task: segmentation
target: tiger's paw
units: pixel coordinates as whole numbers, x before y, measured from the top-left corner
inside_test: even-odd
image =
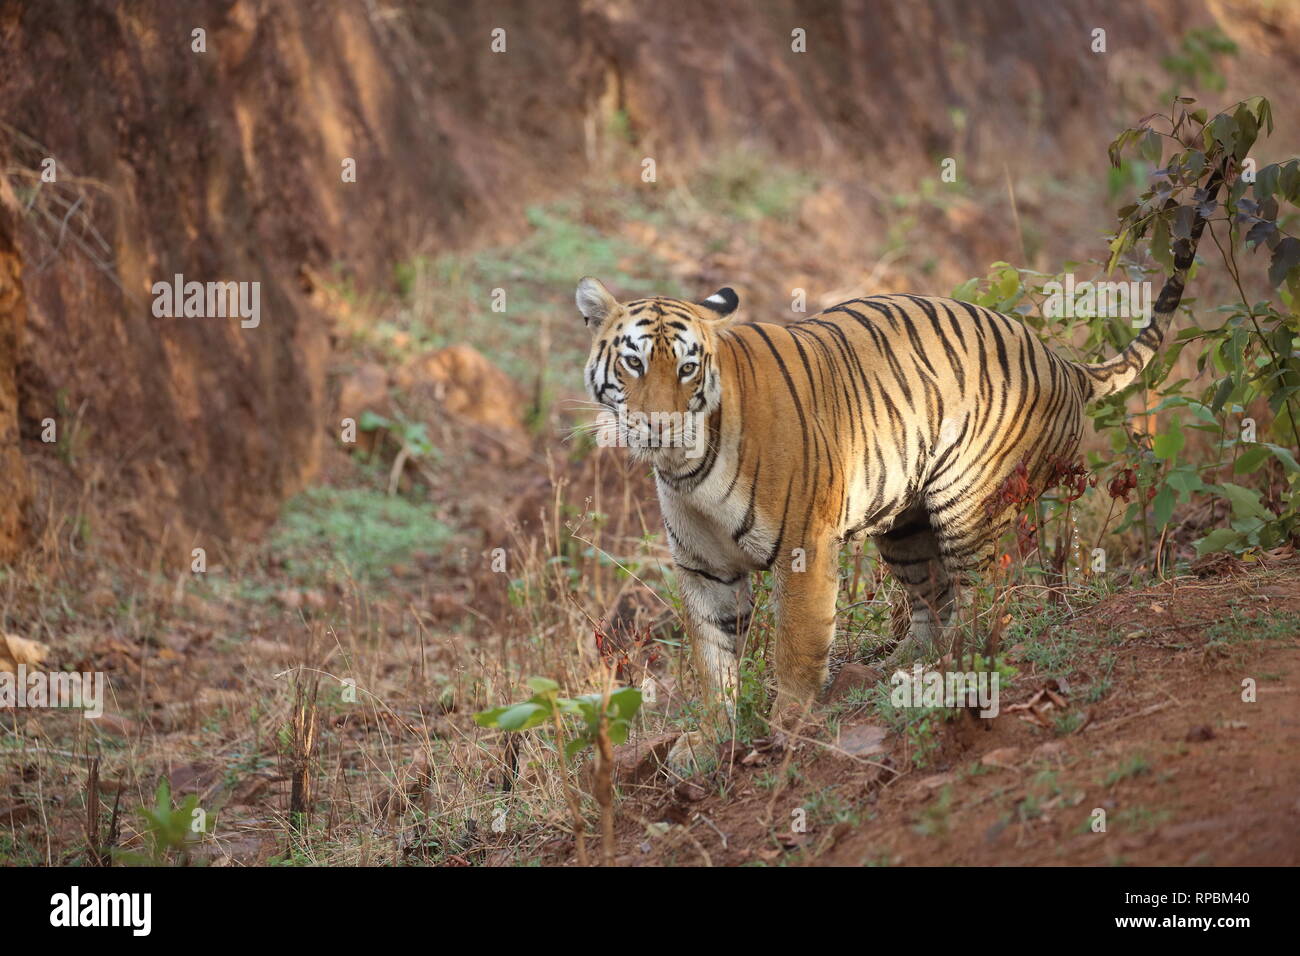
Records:
[[[931,663],[937,661],[952,649],[954,632],[948,628],[938,631],[925,630],[921,632],[912,631],[902,639],[885,660],[884,667],[890,671],[902,667],[910,667],[916,661]]]
[[[909,666],[917,661],[926,662],[935,661],[941,656],[938,650],[939,644],[932,636],[919,637],[915,632],[904,637],[884,662],[884,667],[889,670]]]
[[[670,770],[685,777],[693,776],[710,768],[716,761],[716,756],[707,734],[698,730],[684,733],[679,737],[670,750],[665,762]]]

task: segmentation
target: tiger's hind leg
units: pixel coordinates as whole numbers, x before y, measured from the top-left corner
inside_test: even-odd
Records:
[[[1016,513],[1014,509],[1008,509],[999,514],[991,514],[982,505],[968,507],[946,516],[947,521],[934,531],[938,554],[954,590],[963,589],[968,599],[973,596],[973,587],[980,575],[993,565],[999,541],[1010,529]],[[955,625],[958,607],[955,603],[949,625]]]
[[[956,604],[956,580],[942,551],[940,537],[931,524],[929,514],[923,508],[915,508],[905,514],[891,530],[875,537],[876,545],[884,561],[903,588],[905,602],[893,610],[894,633],[899,642],[887,661],[890,667],[920,659],[934,659],[946,651]]]

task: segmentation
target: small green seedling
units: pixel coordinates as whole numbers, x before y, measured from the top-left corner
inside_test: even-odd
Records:
[[[173,808],[170,784],[166,777],[160,780],[156,791],[154,807],[143,806],[138,812],[144,824],[143,834],[146,841],[146,853],[140,853],[118,849],[113,854],[118,864],[152,866],[167,865],[177,857],[183,865],[189,863],[189,852],[196,839],[194,825],[199,798],[196,794],[189,794],[178,807]]]
[[[602,855],[604,865],[613,865],[615,851],[613,782],[612,778],[613,746],[627,741],[633,721],[641,705],[641,690],[632,686],[609,692],[608,699],[602,692],[574,698],[559,697],[559,684],[547,678],[534,677],[526,681],[535,694],[528,701],[476,713],[474,718],[480,726],[520,732],[550,722],[560,760],[562,786],[573,820],[578,864],[587,866],[587,856],[583,837],[584,823],[579,800],[568,775],[568,762],[585,749],[592,748],[596,755],[595,798],[601,809]]]
[[[520,731],[550,723],[558,729],[566,718],[578,718],[579,724],[570,723],[571,732],[563,745],[565,758],[570,759],[587,748],[596,745],[602,721],[601,709],[603,694],[595,693],[573,698],[559,697],[559,684],[547,678],[533,677],[526,682],[535,693],[528,701],[478,712],[473,719],[481,726],[509,731]],[[616,745],[626,742],[635,716],[641,705],[641,690],[634,687],[625,687],[611,692],[604,720],[610,742]]]

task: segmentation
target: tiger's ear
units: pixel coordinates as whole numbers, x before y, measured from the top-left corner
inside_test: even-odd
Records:
[[[588,276],[581,279],[577,286],[575,297],[577,307],[589,327],[594,325],[596,331],[618,306],[617,300],[599,280]]]
[[[731,287],[724,287],[696,304],[715,312],[720,317],[726,317],[735,311],[739,304],[738,296]]]

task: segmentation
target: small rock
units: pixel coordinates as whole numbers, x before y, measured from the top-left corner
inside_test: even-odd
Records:
[[[1057,756],[1064,752],[1065,748],[1065,744],[1060,741],[1046,741],[1036,747],[1032,753],[1033,759],[1045,759]]]
[[[614,747],[614,775],[616,780],[622,783],[638,783],[650,779],[659,771],[680,733],[666,733],[633,741]]]
[[[844,665],[836,676],[825,696],[825,703],[833,703],[846,698],[855,691],[870,689],[883,679],[883,675],[878,671],[861,663],[851,662]]]
[[[1014,746],[998,748],[987,753],[981,758],[981,765],[1006,769],[1014,769],[1018,763],[1021,748]]]
[[[704,800],[708,795],[708,791],[702,786],[690,780],[686,780],[678,784],[674,789],[674,793],[678,799],[685,802],[694,803]]]
[[[945,772],[926,777],[918,782],[918,787],[933,790],[953,783],[955,779],[954,775],[950,772]]]
[[[1185,740],[1189,742],[1198,742],[1211,740],[1215,738],[1214,730],[1208,725],[1195,725],[1190,728],[1186,735]]]
[[[861,725],[841,728],[837,747],[854,757],[864,757],[885,752],[885,742],[888,736],[887,728],[877,725]]]

